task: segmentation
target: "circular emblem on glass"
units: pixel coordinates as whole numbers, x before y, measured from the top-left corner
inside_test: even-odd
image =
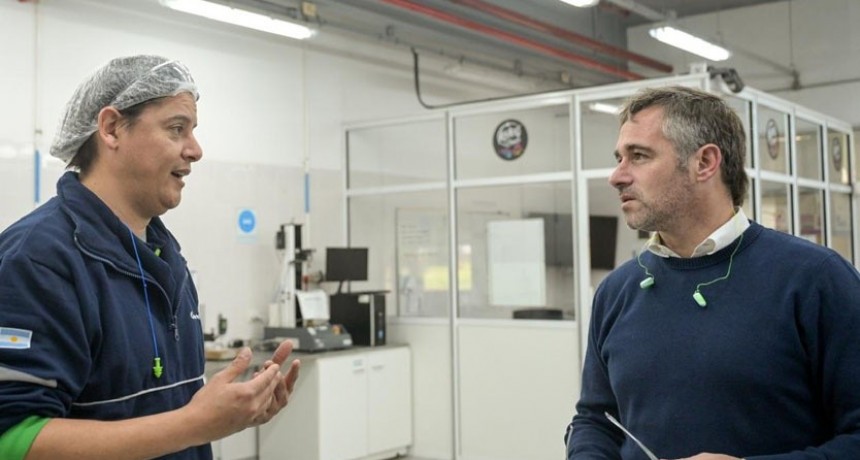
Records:
[[[841,171],[842,165],[843,154],[842,149],[842,143],[839,137],[833,137],[831,140],[830,150],[833,163],[836,171]]]
[[[526,128],[520,121],[513,119],[508,119],[503,121],[496,127],[493,137],[493,146],[497,155],[504,160],[511,161],[516,159],[523,155],[528,142],[528,136]]]
[[[779,154],[779,130],[774,119],[769,119],[766,124],[765,137],[769,156],[773,159],[777,158]]]

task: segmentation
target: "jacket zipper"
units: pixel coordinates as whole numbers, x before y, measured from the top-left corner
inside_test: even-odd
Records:
[[[140,280],[144,279],[141,275],[136,273],[127,271],[119,267],[112,261],[97,255],[83,247],[78,238],[76,232],[73,236],[76,245],[80,251],[89,257],[105,264],[111,267],[116,271],[132,278]],[[175,341],[179,341],[180,337],[179,331],[177,326],[178,322],[177,318],[178,304],[176,309],[173,309],[170,299],[160,284],[148,276],[145,281],[157,287],[167,302],[171,307],[172,313],[169,328],[173,330]],[[184,288],[184,279],[181,287]]]

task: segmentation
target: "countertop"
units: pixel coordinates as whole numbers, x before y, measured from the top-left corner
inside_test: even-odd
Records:
[[[408,347],[406,344],[395,343],[378,346],[354,346],[349,348],[318,352],[293,352],[286,362],[290,362],[294,359],[298,359],[305,365],[323,357],[341,356],[361,353],[370,350],[391,348]],[[245,374],[246,377],[261,367],[271,356],[272,351],[262,350],[253,350],[253,355],[249,369]],[[211,378],[215,373],[228,366],[232,362],[232,358],[227,360],[207,360],[205,364],[205,374],[207,379]]]

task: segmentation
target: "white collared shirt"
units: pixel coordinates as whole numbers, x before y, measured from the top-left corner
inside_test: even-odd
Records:
[[[712,254],[726,247],[738,238],[750,225],[748,220],[742,208],[738,208],[732,218],[716,230],[697,246],[690,257],[697,257]],[[682,257],[666,246],[663,245],[658,232],[654,232],[646,245],[646,249],[658,256],[666,258],[671,257],[675,257],[679,258]]]

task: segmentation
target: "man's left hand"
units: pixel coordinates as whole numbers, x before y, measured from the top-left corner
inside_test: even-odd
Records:
[[[295,384],[299,374],[300,361],[296,359],[292,361],[286,374],[279,373],[279,381],[274,391],[268,407],[264,415],[256,421],[259,424],[265,423],[270,420],[288,404],[290,396],[294,390]],[[273,364],[278,364],[282,369],[284,363],[291,353],[293,346],[290,341],[284,340],[279,346],[273,354],[271,359],[266,361],[260,370],[254,376],[259,374]]]

